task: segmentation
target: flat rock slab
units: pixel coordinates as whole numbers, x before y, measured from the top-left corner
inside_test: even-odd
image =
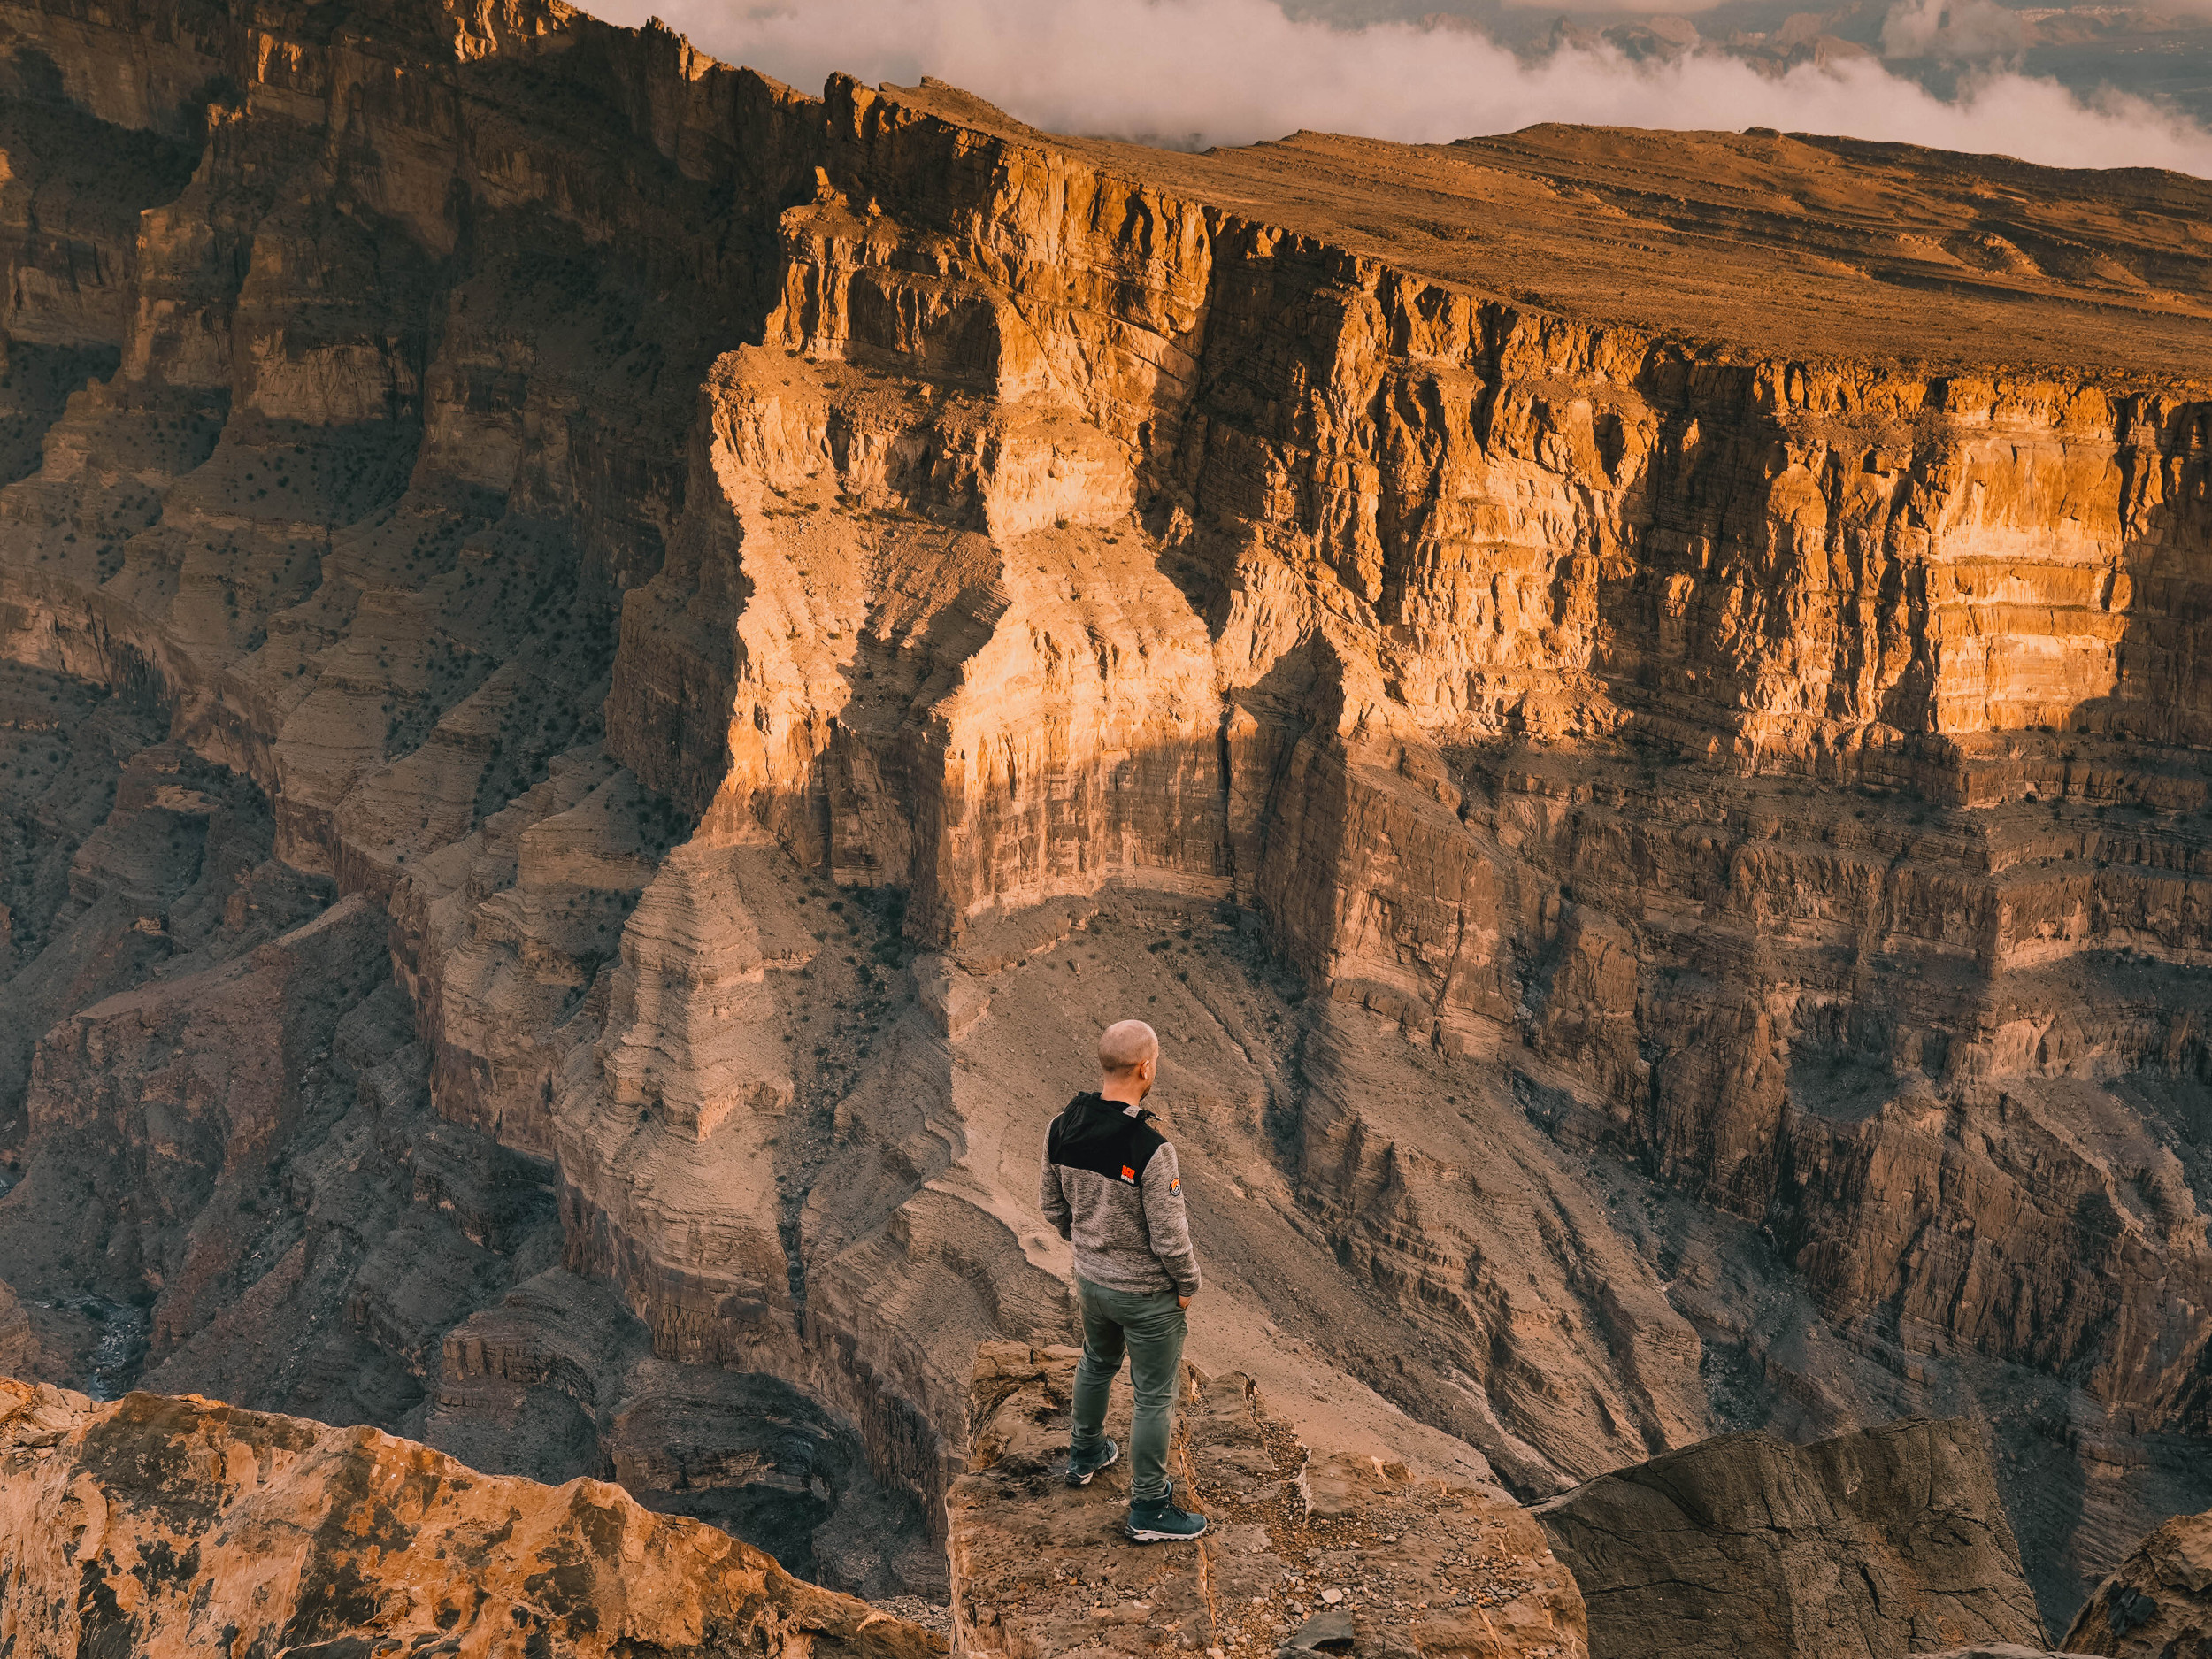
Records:
[[[1196,1652],[1218,1659],[1312,1653],[1441,1659],[1580,1659],[1587,1653],[1580,1595],[1528,1513],[1498,1490],[1414,1478],[1400,1464],[1311,1453],[1265,1406],[1248,1378],[1189,1373],[1171,1465],[1179,1492],[1210,1519],[1208,1534],[1191,1545],[1133,1545],[1122,1533],[1128,1495],[1126,1456],[1081,1489],[1064,1484],[1077,1349],[991,1343],[979,1350],[972,1400],[972,1455],[949,1498],[956,1653],[1020,1656]],[[1107,1432],[1128,1447],[1127,1390],[1118,1385]]]

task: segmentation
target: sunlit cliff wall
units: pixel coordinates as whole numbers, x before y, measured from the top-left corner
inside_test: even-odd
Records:
[[[1064,944],[1116,892],[1241,904],[1304,991],[1273,1050],[1220,1012],[1190,1092],[1236,1104],[1217,1162],[1275,1167],[1317,1263],[1419,1337],[1414,1363],[1346,1347],[1336,1363],[1534,1492],[1694,1439],[1710,1425],[1701,1344],[1728,1340],[1578,1183],[1594,1148],[1764,1228],[1828,1318],[1898,1375],[1958,1352],[2081,1381],[2119,1433],[2203,1430],[2212,1319],[2194,1128],[2212,1074],[2208,405],[2193,386],[1807,361],[1573,320],[1481,296],[1119,174],[1091,154],[840,79],[819,101],[554,6],[392,6],[315,26],[255,7],[7,8],[12,107],[57,111],[111,168],[15,136],[0,198],[14,418],[39,434],[0,496],[0,641],[13,659],[157,695],[179,739],[268,791],[280,859],[382,910],[439,1114],[549,1167],[572,1271],[612,1282],[665,1356],[798,1379],[859,1422],[882,1472],[940,1496],[978,1336],[1051,1339],[1067,1318],[1060,1263],[1027,1210],[1033,1136],[1008,1103],[1051,1089],[1007,1058],[1018,964]]]

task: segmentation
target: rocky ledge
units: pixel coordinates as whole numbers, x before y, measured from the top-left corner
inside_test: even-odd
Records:
[[[941,1637],[858,1601],[791,1578],[766,1555],[702,1522],[653,1514],[613,1484],[580,1479],[559,1486],[478,1474],[433,1449],[365,1427],[341,1428],[184,1397],[134,1393],[114,1403],[0,1378],[0,1654],[138,1656],[284,1654],[346,1659],[396,1655],[656,1655],[656,1659],[729,1655],[914,1659],[947,1651]]]
[[[1171,1468],[1179,1489],[1210,1521],[1207,1534],[1192,1546],[1129,1547],[1119,1535],[1128,1491],[1125,1459],[1078,1490],[1062,1481],[1078,1349],[992,1343],[980,1349],[972,1393],[973,1455],[949,1498],[956,1651],[1013,1659],[1202,1649],[1210,1659],[1303,1653],[1461,1656],[1474,1659],[1583,1659],[1588,1653],[1582,1598],[1528,1512],[1495,1487],[1416,1478],[1401,1463],[1310,1451],[1240,1373],[1211,1378],[1190,1369]],[[1120,1394],[1108,1428],[1126,1444],[1128,1409]]]
[[[1106,1655],[1202,1653],[1206,1659],[2202,1659],[2212,1651],[2212,1516],[2176,1517],[2140,1542],[2049,1650],[1996,1491],[1984,1429],[1965,1420],[1909,1419],[1798,1448],[1758,1433],[1723,1436],[1605,1476],[1531,1509],[1493,1486],[1308,1444],[1245,1375],[1188,1369],[1171,1465],[1180,1492],[1210,1523],[1194,1545],[1140,1547],[1121,1537],[1127,1463],[1075,1490],[1063,1481],[1077,1349],[993,1341],[978,1349],[970,1393],[972,1454],[947,1502],[952,1635],[791,1576],[764,1552],[693,1518],[655,1514],[614,1483],[580,1479],[561,1486],[478,1473],[434,1448],[382,1433],[142,1391],[112,1402],[0,1377],[0,1656],[380,1659],[403,1654],[555,1659],[1105,1659]],[[1109,1431],[1128,1435],[1127,1393],[1119,1390]]]
[[[1798,1448],[1761,1432],[1725,1435],[1603,1476],[1532,1509],[1490,1485],[1437,1479],[1386,1458],[1338,1454],[1304,1443],[1246,1376],[1188,1371],[1171,1472],[1210,1529],[1194,1546],[1130,1547],[1120,1537],[1128,1473],[1120,1462],[1080,1490],[1063,1482],[1078,1349],[992,1343],[980,1348],[971,1391],[970,1464],[950,1490],[949,1531],[956,1652],[1009,1658],[1186,1651],[1224,1659],[1339,1653],[1376,1659],[2042,1659],[2046,1637],[1997,1489],[1985,1428],[1967,1419],[1909,1418]],[[2162,1645],[2098,1646],[2106,1627],[2194,1636],[2189,1565],[2203,1556],[2204,1524],[2183,1521],[2160,1530],[2082,1615],[2069,1651],[2167,1655]],[[1119,1394],[1108,1429],[1126,1437],[1127,1396]]]

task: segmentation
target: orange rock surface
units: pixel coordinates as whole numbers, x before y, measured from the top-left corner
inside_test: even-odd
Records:
[[[8,1540],[8,1571],[0,1577],[0,1643],[24,1654],[112,1651],[148,1656],[319,1649],[564,1655],[832,1655],[907,1659],[946,1652],[942,1639],[855,1601],[793,1579],[761,1553],[703,1524],[652,1515],[612,1484],[580,1480],[558,1488],[479,1474],[428,1448],[365,1428],[344,1429],[182,1398],[136,1394],[106,1405],[60,1390],[0,1379],[0,1535]]]
[[[2182,1656],[2212,1640],[2212,1609],[2207,1609],[2207,1589],[2212,1586],[2212,1524],[2204,1514],[2173,1517],[2138,1543],[2077,1614],[2061,1645],[2070,1652],[2123,1659],[2148,1659],[2149,1655]]]
[[[1170,1469],[1188,1501],[1208,1517],[1207,1532],[1190,1546],[1129,1549],[1113,1541],[1127,1502],[1127,1463],[1104,1470],[1088,1487],[1071,1490],[1063,1481],[1077,1350],[997,1343],[980,1349],[972,1387],[972,1453],[948,1502],[957,1651],[1016,1659],[1105,1655],[1162,1647],[1251,1656],[1283,1650],[1464,1655],[1464,1659],[1584,1659],[1589,1651],[1583,1600],[1532,1517],[1496,1488],[1414,1479],[1402,1463],[1310,1449],[1269,1409],[1248,1377],[1187,1375]],[[1127,1406],[1120,1401],[1107,1425],[1126,1443]]]
[[[922,1526],[964,1463],[974,1345],[1068,1335],[1067,1254],[1033,1211],[1037,1145],[1100,1023],[1139,1010],[1168,1036],[1162,1090],[1212,1278],[1193,1357],[1253,1379],[1310,1440],[1532,1499],[1733,1425],[1809,1437],[1922,1409],[1990,1417],[2008,1495],[2061,1484],[2018,1527],[2046,1611],[2069,1607],[2163,1508],[2205,1500],[2212,978],[2212,529],[2202,185],[1759,135],[1540,133],[1416,151],[1318,137],[1198,157],[1035,134],[949,88],[792,89],[542,0],[340,9],[5,0],[6,482],[0,488],[0,650],[27,678],[7,728],[28,849],[9,887],[8,1026],[30,1033],[0,1095],[0,1256],[56,1371],[90,1379],[142,1302],[150,1382],[399,1427],[550,1471],[660,1470],[624,1425],[663,1420],[705,1373],[769,1372],[840,1416]],[[151,725],[66,747],[45,700],[88,683]],[[653,1361],[586,1376],[574,1331],[620,1327]],[[725,1492],[812,1491],[704,1448]]]

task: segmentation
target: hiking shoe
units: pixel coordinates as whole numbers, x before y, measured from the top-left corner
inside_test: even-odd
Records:
[[[1103,1439],[1095,1452],[1087,1459],[1071,1450],[1065,1478],[1068,1486],[1081,1486],[1088,1485],[1097,1472],[1117,1462],[1120,1455],[1118,1444],[1112,1439]]]
[[[1132,1502],[1125,1528],[1128,1537],[1136,1542],[1178,1541],[1195,1540],[1207,1531],[1207,1518],[1181,1509],[1173,1503],[1171,1496],[1147,1502]]]

